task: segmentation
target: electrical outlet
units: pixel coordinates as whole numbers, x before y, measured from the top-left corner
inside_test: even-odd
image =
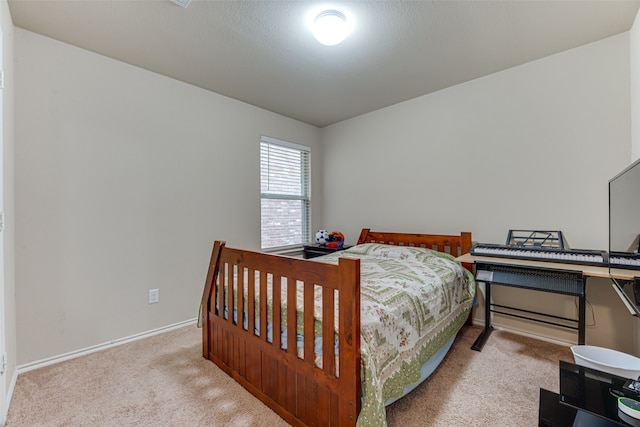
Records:
[[[159,289],[152,289],[148,291],[148,300],[149,304],[158,303],[159,301]]]

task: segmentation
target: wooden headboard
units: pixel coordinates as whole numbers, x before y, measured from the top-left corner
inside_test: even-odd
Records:
[[[469,252],[472,245],[471,232],[462,232],[458,235],[415,234],[411,233],[377,232],[366,228],[362,230],[357,243],[379,243],[402,246],[409,246],[424,247],[442,252],[448,253],[456,257],[460,256]]]

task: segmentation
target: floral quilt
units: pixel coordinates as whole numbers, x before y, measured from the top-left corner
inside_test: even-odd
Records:
[[[386,426],[385,401],[403,396],[405,387],[416,383],[421,379],[420,369],[463,325],[471,308],[475,294],[475,283],[472,274],[455,261],[450,255],[423,248],[377,244],[363,244],[352,248],[315,259],[324,262],[337,262],[339,257],[356,257],[361,259],[361,351],[363,364],[362,379],[363,406],[357,422],[358,426]]]

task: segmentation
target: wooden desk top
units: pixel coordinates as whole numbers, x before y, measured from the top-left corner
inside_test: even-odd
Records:
[[[606,266],[598,266],[577,264],[552,262],[534,260],[481,256],[477,256],[467,253],[455,259],[463,263],[483,262],[536,267],[551,269],[557,269],[575,271],[581,271],[583,275],[591,277],[608,278],[614,277],[619,280],[634,280],[634,278],[640,276],[640,270],[631,270],[615,268],[610,269]]]

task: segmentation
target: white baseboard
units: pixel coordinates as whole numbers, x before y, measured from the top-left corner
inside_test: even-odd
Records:
[[[505,326],[491,322],[491,326],[496,330],[500,330],[518,335],[540,340],[546,342],[563,346],[568,347],[576,345],[576,342],[567,341],[560,338],[539,334],[534,333],[521,329],[510,327]],[[476,319],[472,319],[473,325],[484,326],[485,324],[484,320]]]
[[[8,412],[10,405],[14,389],[17,381],[18,373],[17,367],[13,372],[13,374],[9,386],[6,397],[6,405],[5,407],[7,412],[2,415],[2,421],[0,424],[0,426],[4,426],[7,420]]]
[[[185,321],[159,328],[115,340],[63,354],[17,366],[15,377],[20,374],[75,358],[138,340],[185,326],[196,323],[197,319],[192,319]],[[13,391],[14,379],[12,384],[11,391]],[[10,400],[10,394],[7,399]]]

